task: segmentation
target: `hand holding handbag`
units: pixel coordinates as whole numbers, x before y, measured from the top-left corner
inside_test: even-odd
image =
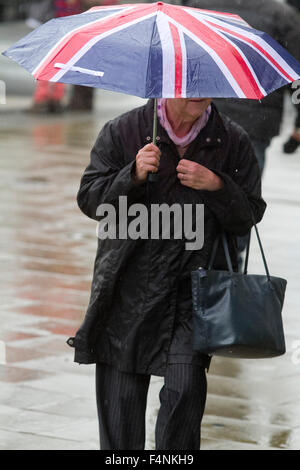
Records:
[[[270,276],[259,234],[256,225],[254,225],[265,269],[266,275],[252,275],[247,274],[250,245],[250,232],[247,249],[244,272],[239,274],[233,271],[225,232],[218,236],[214,243],[208,269],[200,268],[191,272],[192,282],[193,317],[193,349],[198,352],[211,355],[241,358],[263,358],[279,356],[285,353],[285,343],[281,312],[283,305],[287,281],[278,277]],[[211,269],[221,237],[224,248],[228,271],[215,270]]]

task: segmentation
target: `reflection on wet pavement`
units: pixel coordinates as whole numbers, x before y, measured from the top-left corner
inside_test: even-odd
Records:
[[[81,174],[88,162],[90,149],[102,125],[109,119],[142,102],[134,98],[120,95],[117,100],[108,93],[101,92],[101,104],[94,114],[63,115],[51,118],[30,116],[24,113],[9,112],[0,114],[1,189],[0,209],[1,257],[2,270],[0,274],[1,304],[0,340],[6,344],[6,365],[0,360],[0,449],[98,449],[98,432],[94,391],[94,366],[80,366],[73,363],[73,352],[65,343],[67,337],[74,334],[83,317],[88,301],[96,244],[95,223],[82,215],[76,204],[76,195]],[[292,363],[293,341],[300,339],[298,285],[300,277],[298,238],[299,230],[298,173],[300,169],[299,153],[288,160],[279,152],[283,137],[274,141],[272,148],[272,163],[267,167],[264,185],[269,208],[261,228],[272,272],[290,280],[284,315],[287,339],[287,355],[277,359],[248,361],[214,358],[208,376],[209,392],[202,433],[203,449],[300,449],[300,364]],[[162,385],[162,378],[152,377],[147,410],[147,449],[154,449],[153,434],[158,405],[158,393]],[[251,271],[262,272],[257,248],[254,244]],[[278,193],[277,180],[286,181],[285,192]],[[289,233],[284,229],[290,227]]]

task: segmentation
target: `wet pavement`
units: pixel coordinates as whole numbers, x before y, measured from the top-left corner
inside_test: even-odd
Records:
[[[0,108],[1,197],[0,202],[1,271],[0,380],[0,449],[98,449],[98,437],[94,385],[94,366],[73,364],[73,350],[66,345],[66,338],[74,333],[83,318],[88,301],[96,245],[95,224],[79,211],[75,199],[80,177],[89,160],[89,151],[102,125],[109,119],[143,102],[137,98],[98,91],[96,111],[92,113],[52,116],[33,116],[19,111],[29,106],[29,98],[12,96]],[[294,346],[300,341],[300,326],[298,316],[300,302],[298,295],[300,276],[300,196],[299,192],[300,150],[288,157],[281,153],[281,145],[292,123],[292,111],[288,106],[282,136],[274,140],[268,154],[268,161],[263,184],[268,208],[260,229],[272,275],[286,277],[289,281],[284,312],[287,354],[280,358],[265,360],[235,360],[214,358],[208,376],[208,400],[202,428],[202,449],[300,449],[300,354],[293,359]],[[158,393],[162,384],[162,378],[152,377],[147,410],[147,449],[154,449],[154,426],[159,404]],[[264,272],[255,241],[252,248],[251,272]]]

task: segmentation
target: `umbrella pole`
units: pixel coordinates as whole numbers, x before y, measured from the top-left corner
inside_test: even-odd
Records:
[[[157,98],[154,98],[154,107],[153,124],[153,144],[156,145],[157,129]]]
[[[154,105],[153,124],[153,137],[152,142],[155,146],[156,145],[157,129],[157,98],[154,98]],[[151,172],[152,173],[148,173],[148,181],[151,182],[156,182],[159,180],[159,176],[157,173]]]

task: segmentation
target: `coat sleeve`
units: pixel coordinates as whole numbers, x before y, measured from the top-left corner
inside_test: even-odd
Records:
[[[132,161],[126,163],[124,157],[124,152],[115,131],[114,131],[112,122],[110,120],[102,129],[92,149],[90,157],[90,163],[85,170],[80,183],[80,187],[77,196],[78,205],[84,214],[91,218],[99,221],[102,218],[97,216],[97,209],[100,204],[108,203],[113,205],[117,209],[118,200],[119,196],[128,196],[128,203],[139,201],[140,196],[143,196],[146,190],[146,184],[137,185],[133,180],[133,174],[135,170],[135,154]]]
[[[204,195],[204,204],[207,205],[214,214],[218,221],[225,231],[233,235],[242,236],[248,233],[249,229],[253,226],[253,222],[252,213],[256,224],[261,220],[265,211],[266,205],[265,201],[261,198],[261,178],[260,171],[255,154],[248,136],[243,130],[240,136],[233,167],[230,174],[209,168],[213,171],[222,179],[224,184],[223,188],[217,191],[203,191]]]

